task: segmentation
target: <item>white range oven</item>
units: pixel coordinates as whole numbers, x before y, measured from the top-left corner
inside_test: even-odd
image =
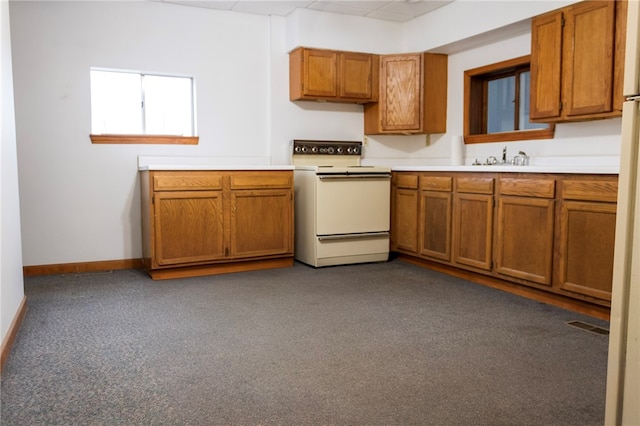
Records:
[[[315,267],[346,264],[387,261],[389,254],[390,204],[390,188],[391,172],[389,167],[377,166],[361,166],[362,142],[293,140],[291,145],[292,161],[294,168],[295,202],[295,259]]]

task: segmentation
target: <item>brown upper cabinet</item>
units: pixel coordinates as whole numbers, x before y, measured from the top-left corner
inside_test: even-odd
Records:
[[[294,50],[289,54],[290,70],[290,101],[303,100],[360,103],[375,102],[378,97],[378,55],[364,53],[305,48],[301,47]]]
[[[365,105],[365,134],[418,134],[441,133],[446,132],[447,86],[447,70],[448,58],[444,54],[416,53],[414,54],[404,54],[384,55],[380,56],[380,97],[379,102]]]
[[[622,87],[626,26],[627,4],[624,0],[610,1],[585,1],[535,17],[532,21],[530,119],[539,122],[568,122],[621,116],[623,98]]]

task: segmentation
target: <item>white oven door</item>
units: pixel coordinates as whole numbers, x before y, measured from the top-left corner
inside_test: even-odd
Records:
[[[390,226],[390,174],[327,174],[329,175],[317,175],[316,236],[323,236],[344,234],[389,232]]]

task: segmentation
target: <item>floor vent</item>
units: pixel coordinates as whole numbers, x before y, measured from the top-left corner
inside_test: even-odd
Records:
[[[605,335],[609,335],[609,330],[605,329],[601,327],[590,324],[580,321],[570,321],[566,324],[598,334]]]

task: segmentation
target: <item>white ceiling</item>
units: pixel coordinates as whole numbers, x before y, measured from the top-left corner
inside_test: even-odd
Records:
[[[255,14],[266,15],[286,16],[297,8],[305,8],[318,11],[371,18],[399,22],[405,22],[452,2],[453,1],[423,0],[275,0],[154,0],[164,2],[211,9],[232,11]]]

